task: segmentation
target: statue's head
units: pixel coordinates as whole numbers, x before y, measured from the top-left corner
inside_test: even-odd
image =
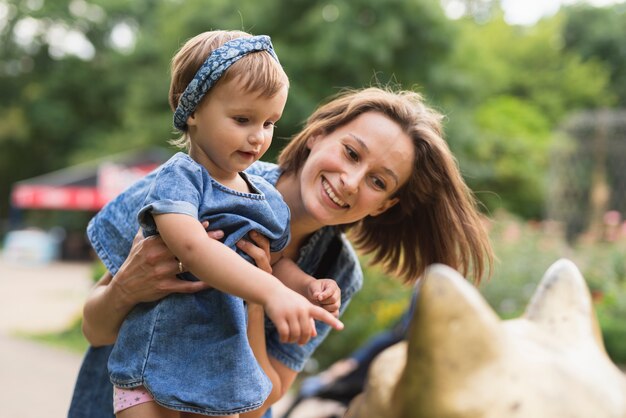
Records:
[[[365,392],[351,406],[346,417],[429,418],[535,418],[540,417],[553,418],[626,418],[626,377],[609,359],[604,348],[587,286],[576,266],[568,260],[559,260],[547,271],[523,316],[517,319],[501,321],[475,288],[452,269],[439,265],[430,268],[423,279],[407,342],[393,347],[382,353],[371,367]]]

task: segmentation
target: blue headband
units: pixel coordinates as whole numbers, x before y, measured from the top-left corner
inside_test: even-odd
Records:
[[[230,66],[246,55],[253,52],[266,51],[278,62],[278,58],[273,49],[270,37],[265,35],[239,38],[227,42],[213,51],[200,68],[181,96],[177,107],[174,114],[174,127],[184,132],[187,127],[187,119],[193,113],[204,96],[207,92],[219,79]]]

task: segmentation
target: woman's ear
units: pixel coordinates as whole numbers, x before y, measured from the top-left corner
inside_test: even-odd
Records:
[[[370,213],[370,216],[377,216],[381,214],[395,205],[399,202],[399,198],[390,198],[386,200],[385,200],[380,206]]]
[[[307,148],[310,150],[313,146],[316,143],[321,139],[322,135],[322,133],[318,131],[311,134],[307,140],[306,143]]]

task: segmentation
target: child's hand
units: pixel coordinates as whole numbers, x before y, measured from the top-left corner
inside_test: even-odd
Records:
[[[268,295],[264,308],[267,315],[275,325],[279,334],[281,343],[297,343],[301,345],[305,344],[313,337],[317,335],[314,320],[319,320],[338,330],[343,329],[343,323],[336,318],[330,313],[319,306],[314,305],[301,295],[293,291],[285,286],[281,286],[278,290],[273,292]]]
[[[320,306],[329,312],[335,317],[339,317],[339,310],[341,302],[341,291],[335,280],[329,279],[316,279],[318,280],[311,281],[307,289],[307,296],[309,300],[312,303]]]

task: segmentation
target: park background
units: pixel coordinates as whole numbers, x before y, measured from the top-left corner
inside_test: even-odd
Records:
[[[17,216],[10,197],[16,183],[57,170],[125,152],[161,147],[172,153],[166,142],[173,137],[171,112],[167,103],[170,59],[180,45],[191,36],[210,29],[235,29],[270,35],[291,82],[289,100],[271,149],[263,159],[271,161],[317,105],[342,89],[378,85],[417,90],[445,116],[446,137],[487,218],[497,258],[491,279],[478,288],[502,318],[520,315],[545,270],[560,257],[569,257],[579,266],[591,289],[609,353],[617,363],[626,363],[626,211],[626,34],[626,3],[597,7],[587,3],[569,4],[535,22],[521,25],[508,20],[499,1],[481,0],[239,0],[71,0],[0,0],[0,233],[4,239],[15,228],[37,227],[46,232],[61,226],[67,235],[82,236],[91,211],[22,210]],[[330,336],[306,371],[314,372],[348,353],[376,332],[389,326],[407,306],[409,289],[373,268],[365,268],[365,285],[344,317],[347,328]],[[64,333],[45,336],[50,340],[68,342],[78,351],[85,348],[77,320]],[[94,261],[94,279],[103,271]]]

